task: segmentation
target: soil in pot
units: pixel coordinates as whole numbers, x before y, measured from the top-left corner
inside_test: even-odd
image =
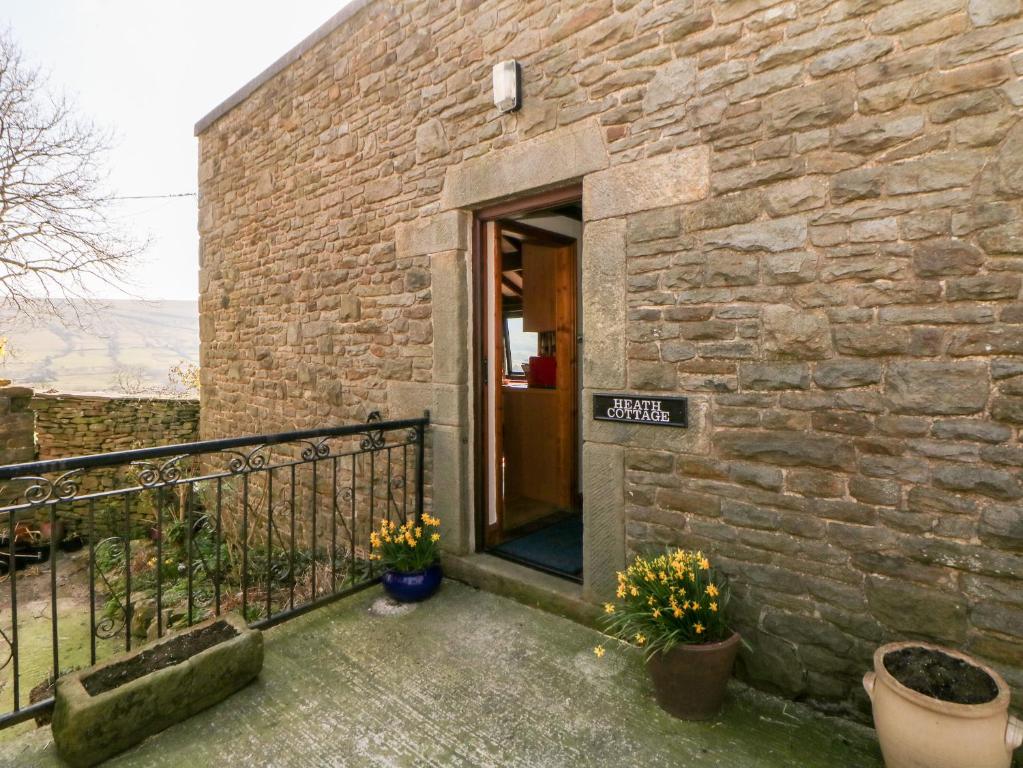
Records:
[[[152,672],[175,665],[217,644],[238,636],[237,630],[226,622],[220,621],[199,630],[180,635],[151,649],[144,650],[131,658],[104,668],[82,679],[82,685],[91,696],[108,691]]]
[[[884,666],[893,677],[908,688],[922,694],[942,701],[960,704],[982,704],[993,700],[997,697],[998,689],[994,680],[983,670],[963,660],[933,649],[918,647],[908,647],[887,653],[884,657]]]

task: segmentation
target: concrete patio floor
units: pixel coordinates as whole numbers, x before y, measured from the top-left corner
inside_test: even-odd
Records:
[[[844,721],[822,717],[799,705],[762,695],[736,683],[721,718],[706,724],[686,723],[667,716],[655,705],[640,657],[609,643],[607,655],[598,661],[591,650],[602,636],[581,625],[448,580],[434,599],[402,615],[382,615],[369,610],[382,595],[379,586],[267,631],[265,667],[259,681],[205,713],[156,736],[110,762],[108,766],[304,766],[519,766],[533,768],[552,766],[727,766],[731,768],[819,767],[866,768],[882,765],[871,731]],[[39,729],[0,746],[1,766],[60,766],[48,728]]]

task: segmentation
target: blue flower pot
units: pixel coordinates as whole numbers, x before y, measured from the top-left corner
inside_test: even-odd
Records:
[[[442,577],[442,570],[438,563],[424,570],[408,573],[389,570],[385,572],[382,578],[382,583],[387,593],[396,600],[404,603],[417,602],[427,599],[435,593],[440,585]]]

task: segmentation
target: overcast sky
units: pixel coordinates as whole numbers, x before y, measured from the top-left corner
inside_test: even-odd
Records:
[[[176,0],[167,3],[142,0],[1,0],[0,25],[8,27],[28,60],[49,73],[51,87],[73,97],[81,115],[115,131],[118,142],[109,156],[110,181],[119,196],[195,193],[197,144],[192,131],[196,121],[347,4],[348,0],[301,0],[285,3],[274,0]],[[131,295],[152,299],[194,299],[197,295],[197,264],[196,201],[193,196],[158,200],[124,201],[118,204],[123,223],[141,239],[150,238],[153,243],[145,257],[132,271]],[[119,297],[106,289],[103,298]]]

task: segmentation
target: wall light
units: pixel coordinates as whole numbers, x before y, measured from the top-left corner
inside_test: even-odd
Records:
[[[521,106],[521,68],[518,62],[513,59],[496,64],[493,68],[493,76],[494,104],[503,113],[517,111]]]

